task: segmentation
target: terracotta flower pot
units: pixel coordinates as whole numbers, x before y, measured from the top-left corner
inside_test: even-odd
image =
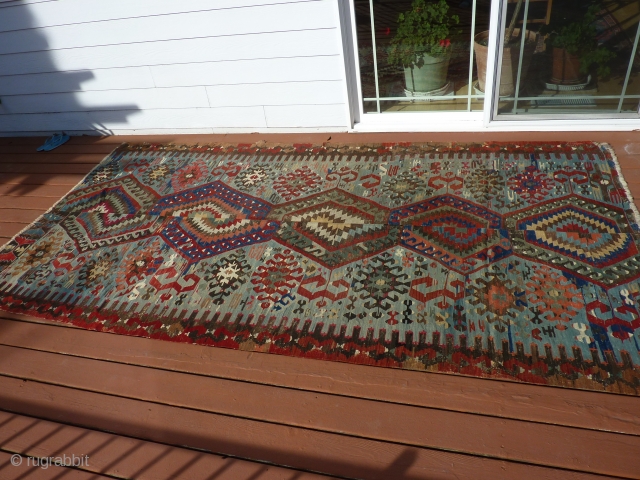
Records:
[[[499,96],[512,96],[515,92],[515,86],[520,53],[520,42],[513,46],[504,48],[501,72]],[[485,31],[477,34],[475,37],[474,50],[476,61],[479,85],[480,90],[484,92],[485,88],[487,61],[488,55],[488,47],[478,43],[489,39],[489,32]],[[526,77],[537,42],[537,33],[530,31],[526,31],[527,36],[524,48],[521,75],[521,83],[520,88],[522,88],[522,82]],[[514,38],[520,37],[520,29],[514,29]]]
[[[588,76],[580,72],[580,60],[578,56],[574,54],[571,54],[564,49],[554,47],[552,54],[553,59],[552,68],[552,74],[551,83],[563,85],[573,85],[585,83]]]

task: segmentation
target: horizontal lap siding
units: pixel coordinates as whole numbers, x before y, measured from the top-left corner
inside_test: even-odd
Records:
[[[8,102],[11,95],[42,94],[137,89],[144,88],[153,89],[159,87],[231,85],[260,85],[266,83],[288,83],[293,82],[336,81],[341,82],[341,57],[335,56],[282,58],[160,65],[110,69],[99,69],[90,71],[57,72],[38,74],[0,76],[0,90]]]
[[[30,7],[32,21],[27,23],[17,10],[8,10],[2,13],[6,20],[0,27],[0,32],[65,25],[161,15],[170,15],[179,13],[211,11],[265,5],[296,3],[303,1],[319,1],[317,0],[183,0],[179,2],[172,0],[154,0],[152,10],[148,2],[124,0],[113,0],[106,2],[99,0],[63,0],[67,8],[61,9],[55,3],[36,0],[37,4]],[[23,0],[7,3],[36,3]]]
[[[2,92],[3,103],[8,100],[10,95],[42,94],[102,90],[118,90],[155,87],[149,68],[145,66],[140,67],[73,71],[58,71],[40,74],[24,75],[6,75],[0,76],[0,92]],[[0,56],[0,66],[2,72],[8,71],[2,66],[2,56]],[[4,107],[0,106],[0,111],[6,114]]]
[[[13,6],[12,1],[0,7],[0,131],[7,134],[33,133],[64,130],[73,132],[148,133],[156,131],[199,132],[245,129],[261,131],[300,129],[346,129],[348,122],[344,67],[337,10],[332,0],[284,1],[247,0],[119,1],[105,3],[92,0],[63,0]]]
[[[60,112],[95,110],[112,110],[121,109],[125,105],[130,105],[133,109],[186,108],[200,108],[209,107],[207,93],[204,87],[179,87],[168,89],[159,89],[155,88],[80,92],[74,93],[56,93],[7,96],[3,102],[5,112],[11,114],[55,113]]]
[[[8,115],[0,116],[0,131],[10,132],[29,131],[44,131],[53,129],[57,125],[64,125],[66,129],[74,131],[82,131],[102,129],[106,130],[131,129],[137,129],[141,130],[167,128],[219,128],[266,127],[263,107],[231,107],[192,109],[162,109],[141,111],[133,109],[125,110],[77,112],[63,113],[25,114]]]
[[[0,54],[25,52],[41,50],[44,46],[48,49],[66,49],[91,46],[217,36],[230,36],[265,32],[299,30],[308,30],[335,27],[335,13],[330,2],[323,0],[319,1],[292,3],[219,10],[179,13],[172,15],[160,15],[95,22],[46,27],[41,29],[28,29],[3,33],[0,39]],[[150,12],[154,9],[153,1],[149,0],[138,0],[147,4]],[[66,1],[62,0],[58,4],[66,13],[69,9]],[[125,13],[129,3],[121,5]],[[44,37],[36,33],[44,33]]]
[[[184,65],[161,65],[149,67],[157,87],[170,87],[183,85],[211,85],[258,84],[269,82],[314,81],[323,80],[340,80],[340,68],[342,64],[339,56],[327,57],[300,57],[280,59],[231,61],[221,66],[219,62],[195,63]]]
[[[141,43],[85,47],[56,51],[39,51],[0,56],[4,71],[17,75],[48,72],[52,59],[57,71],[69,71],[133,67],[147,65],[180,64],[242,60],[296,57],[313,57],[339,54],[335,28],[329,27],[316,30],[276,32],[263,32],[241,35],[233,38],[233,49],[229,48],[230,40],[228,36],[220,36],[141,42]]]

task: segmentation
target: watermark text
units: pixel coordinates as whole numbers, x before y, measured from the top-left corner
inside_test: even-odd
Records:
[[[85,467],[89,466],[89,455],[80,455],[70,454],[72,455],[63,454],[58,456],[44,457],[25,456],[18,454],[11,455],[10,463],[14,466],[20,466],[25,465],[29,467],[37,467],[45,470],[52,466],[63,467]]]

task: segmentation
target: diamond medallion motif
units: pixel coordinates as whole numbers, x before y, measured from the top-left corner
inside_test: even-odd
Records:
[[[525,239],[528,243],[563,254],[596,267],[601,268],[616,263],[616,259],[639,253],[629,234],[621,234],[618,226],[611,220],[576,208],[572,206],[566,206],[554,211],[522,221],[518,226],[525,231]]]
[[[158,197],[155,191],[143,185],[133,176],[127,176],[112,181],[94,185],[71,192],[56,208],[61,214],[66,215],[61,225],[74,240],[80,252],[133,240],[151,233],[157,226],[157,218],[146,215],[146,211],[155,203]]]
[[[453,196],[448,195],[434,198],[412,205],[392,211],[390,220],[405,225],[402,234],[402,245],[435,260],[460,273],[469,273],[510,255],[511,250],[507,232],[501,228],[502,224],[500,216],[479,206]]]
[[[339,189],[335,189],[324,193],[275,207],[268,216],[282,222],[276,240],[330,268],[337,267],[382,251],[398,243],[400,227],[387,225],[389,210],[375,203],[350,194]]]
[[[544,261],[580,276],[605,283],[609,283],[621,276],[625,278],[637,278],[640,274],[637,267],[639,253],[633,234],[625,229],[624,212],[610,205],[604,206],[585,201],[577,196],[548,203],[543,207],[523,211],[507,219],[507,223],[514,231],[512,235],[515,249],[519,255]]]
[[[190,261],[196,261],[245,246],[266,241],[272,237],[278,226],[278,222],[262,220],[270,210],[269,204],[246,194],[241,193],[219,182],[210,184],[183,191],[163,198],[156,204],[149,214],[164,217],[176,217],[169,221],[160,232],[169,245]]]
[[[331,250],[338,250],[347,246],[387,235],[386,234],[385,225],[372,223],[374,217],[359,211],[354,207],[344,207],[332,201],[329,201],[301,212],[291,215],[287,220],[294,224],[294,229],[325,248]]]

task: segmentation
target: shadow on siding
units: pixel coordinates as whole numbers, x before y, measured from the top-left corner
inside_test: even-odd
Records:
[[[100,107],[82,104],[77,97],[86,82],[95,78],[95,74],[90,70],[62,71],[58,70],[48,41],[46,28],[38,28],[31,12],[32,6],[16,1],[9,1],[5,5],[0,4],[0,25],[4,19],[13,23],[7,27],[12,31],[0,33],[0,43],[12,45],[7,49],[18,53],[0,53],[0,132],[5,135],[22,135],[36,132],[42,134],[63,131],[85,131],[105,135],[113,134],[107,125],[120,124],[127,124],[129,116],[140,110],[136,104],[117,104]],[[10,73],[20,55],[26,56],[36,52],[40,54],[38,71],[43,73],[15,74]],[[94,44],[100,44],[102,39],[96,38]]]

